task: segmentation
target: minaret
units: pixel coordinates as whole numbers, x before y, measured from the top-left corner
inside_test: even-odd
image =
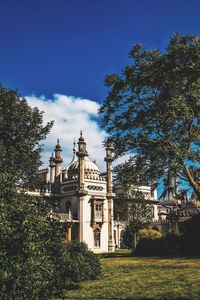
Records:
[[[50,174],[50,182],[52,185],[55,181],[55,165],[53,153],[52,154],[49,160]]]
[[[108,141],[107,143],[106,146],[106,156],[104,160],[106,161],[107,165],[107,196],[106,194],[108,201],[108,239],[109,237],[108,244],[108,251],[110,252],[114,252],[115,250],[114,240],[113,235],[113,199],[115,195],[113,192],[112,175],[112,163],[114,159],[113,158],[113,150],[111,145]]]
[[[84,189],[84,158],[89,155],[86,149],[86,144],[84,139],[82,135],[82,131],[81,130],[78,144],[78,150],[77,155],[79,159],[79,239],[82,243],[83,239],[83,206],[84,196],[87,195],[87,191],[85,190]]]
[[[55,156],[54,160],[55,164],[55,180],[56,182],[60,182],[62,180],[61,176],[62,178],[61,164],[63,161],[63,159],[61,157],[61,151],[62,151],[61,147],[59,143],[59,139],[57,139],[57,144],[55,148]]]
[[[79,158],[79,188],[80,190],[84,190],[84,159],[87,155],[88,157],[88,153],[86,149],[86,144],[82,135],[82,130],[80,133],[80,137],[78,143],[78,150],[77,155]]]
[[[76,146],[76,142],[74,138],[73,147],[73,155],[72,160],[69,165],[70,165],[74,162],[76,161],[76,155],[77,151]]]

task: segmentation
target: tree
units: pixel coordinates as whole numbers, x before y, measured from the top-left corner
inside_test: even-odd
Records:
[[[0,159],[0,175],[6,180],[6,184],[16,184],[16,182],[26,185],[33,184],[37,170],[41,164],[40,158],[42,149],[41,141],[45,139],[53,124],[53,122],[49,122],[44,127],[43,122],[43,112],[41,112],[36,108],[31,108],[28,104],[26,99],[21,99],[17,92],[10,89],[3,88],[0,84]]]
[[[98,257],[88,249],[87,245],[78,241],[72,241],[67,244],[63,232],[63,225],[58,220],[48,217],[50,208],[47,204],[45,200],[40,197],[34,197],[22,192],[18,193],[15,188],[6,187],[3,183],[3,190],[0,180],[0,284],[0,299],[10,300],[11,299],[21,300],[32,299],[49,299],[55,296],[63,296],[64,291],[82,281],[96,279],[100,273],[100,263]]]
[[[47,219],[49,208],[43,198],[30,196],[24,193],[18,193],[15,188],[6,187],[0,183],[0,250],[0,299],[49,299],[50,296],[57,295],[61,295],[65,287],[66,276],[64,277],[63,261],[64,243],[63,235],[61,225]]]
[[[93,256],[84,244],[78,262],[77,257],[71,253],[76,250],[66,246],[65,238],[63,235],[63,225],[55,218],[50,218],[50,208],[43,197],[35,197],[28,195],[22,187],[33,186],[33,179],[36,183],[36,174],[41,163],[40,158],[42,147],[40,143],[46,136],[52,125],[52,121],[43,127],[42,113],[36,108],[33,109],[29,107],[25,99],[20,99],[16,92],[0,87],[0,202],[0,298],[5,300],[10,299],[48,299],[55,296],[62,296],[69,283],[83,280],[87,278],[94,279],[98,275],[100,271],[98,258]],[[74,268],[74,270],[69,270],[69,267]],[[88,271],[90,274],[83,274]]]
[[[175,34],[170,41],[167,49],[163,52],[156,50],[146,50],[142,45],[138,44],[133,47],[130,53],[132,63],[124,68],[122,75],[113,74],[106,77],[105,83],[110,89],[107,97],[100,109],[100,114],[102,118],[102,124],[110,135],[110,140],[114,145],[117,155],[121,155],[128,152],[134,153],[135,156],[126,167],[124,171],[129,170],[129,179],[134,178],[133,173],[147,175],[151,176],[152,181],[159,179],[164,173],[166,169],[170,169],[174,173],[185,180],[193,189],[196,194],[198,199],[200,199],[200,183],[199,179],[200,171],[199,165],[200,161],[200,73],[200,39],[193,35],[187,35]]]
[[[136,247],[137,239],[137,234],[139,230],[146,227],[151,223],[153,216],[153,212],[152,205],[148,203],[144,196],[142,192],[135,190],[133,187],[126,190],[119,194],[116,200],[115,206],[120,218],[126,220],[127,224],[124,235],[123,240],[124,238],[124,243],[128,246],[132,246]]]

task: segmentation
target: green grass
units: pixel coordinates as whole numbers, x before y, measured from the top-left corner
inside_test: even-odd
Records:
[[[196,299],[200,299],[200,258],[136,258],[128,256],[129,253],[118,252],[114,257],[101,258],[102,270],[102,274],[99,280],[85,282],[81,284],[80,289],[76,290],[67,291],[65,295],[65,299]]]

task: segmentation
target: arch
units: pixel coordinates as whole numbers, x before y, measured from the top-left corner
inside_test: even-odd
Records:
[[[67,214],[69,214],[71,210],[71,203],[68,199],[65,203],[65,209]]]
[[[114,240],[115,246],[117,243],[117,234],[115,228],[114,230]]]
[[[124,248],[125,244],[124,246],[123,238],[125,231],[126,230],[121,230],[120,235],[120,241],[119,242],[120,248]]]
[[[99,248],[100,248],[101,244],[101,233],[100,229],[96,228],[94,231],[94,247]]]

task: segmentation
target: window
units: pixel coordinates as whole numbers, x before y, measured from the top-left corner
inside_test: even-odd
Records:
[[[71,210],[71,202],[70,201],[66,201],[65,206],[66,212],[68,215]]]
[[[94,232],[94,246],[100,248],[100,230],[99,229],[95,229]]]
[[[102,217],[102,205],[100,204],[95,204],[95,213],[96,217]]]

